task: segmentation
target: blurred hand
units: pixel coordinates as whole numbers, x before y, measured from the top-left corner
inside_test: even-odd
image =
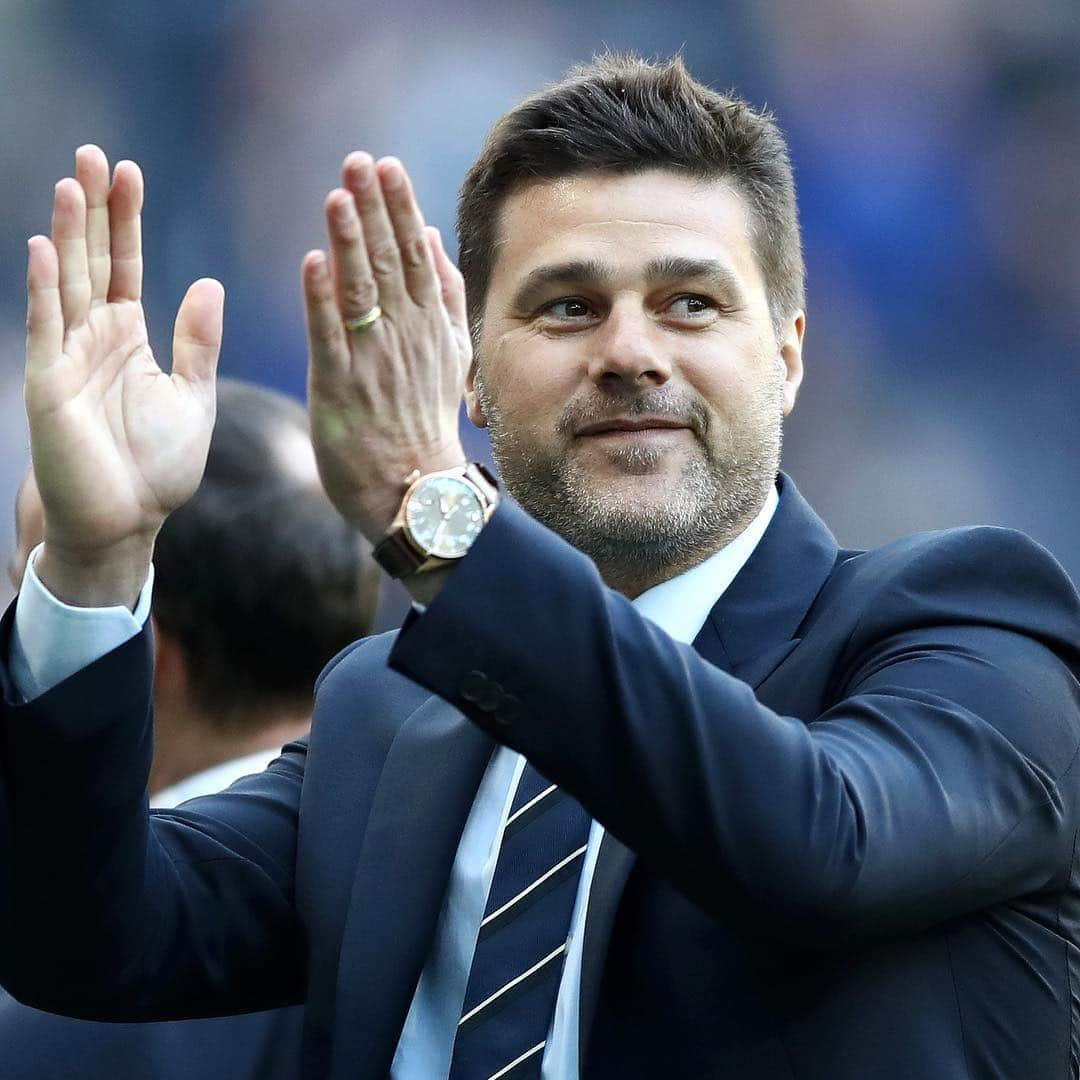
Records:
[[[29,240],[26,396],[34,467],[45,511],[45,547],[35,568],[45,584],[58,598],[79,606],[132,605],[145,578],[156,534],[168,513],[188,499],[201,481],[214,419],[214,379],[222,332],[223,288],[208,278],[190,286],[176,317],[171,374],[162,373],[149,347],[141,299],[142,265],[140,218],[144,181],[134,162],[119,162],[110,182],[109,165],[101,149],[86,145],[76,152],[76,175],[56,185],[51,239],[38,235]]]
[[[399,161],[387,157],[376,164],[368,154],[350,153],[343,165],[343,187],[330,192],[325,202],[331,257],[320,251],[307,253],[302,269],[310,349],[309,392],[313,440],[324,485],[342,515],[375,543],[388,530],[405,490],[404,478],[415,469],[424,473],[465,463],[457,417],[472,354],[461,275],[443,250],[437,230],[426,228],[407,174]],[[378,304],[382,316],[364,329],[346,329],[346,321],[369,314]]]

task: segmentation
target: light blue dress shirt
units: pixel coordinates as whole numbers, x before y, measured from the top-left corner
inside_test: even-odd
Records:
[[[391,1080],[435,1080],[447,1076],[476,941],[498,856],[502,833],[524,765],[524,758],[507,747],[498,747],[489,761],[459,842],[431,951],[417,985],[391,1068]],[[149,612],[150,579],[133,613],[124,608],[82,609],[66,606],[50,595],[35,574],[32,555],[18,600],[10,661],[16,691],[29,701],[138,633]],[[634,601],[635,607],[674,639],[689,645],[698,634],[709,612],[753,552],[771,520],[779,499],[773,487],[761,511],[736,539],[698,566],[645,592]],[[542,1066],[542,1080],[578,1080],[578,1014],[585,919],[591,885],[604,829],[592,822],[571,924],[567,953]]]

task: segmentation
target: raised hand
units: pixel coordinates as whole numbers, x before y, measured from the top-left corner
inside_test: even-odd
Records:
[[[222,332],[223,289],[218,282],[206,278],[191,285],[176,316],[171,375],[160,370],[149,345],[141,299],[142,273],[141,230],[143,178],[134,162],[119,162],[111,179],[105,154],[93,145],[76,151],[76,176],[59,181],[55,191],[51,239],[38,235],[29,240],[26,396],[34,467],[46,515],[45,548],[35,565],[40,578],[61,600],[88,606],[133,603],[146,574],[154,540],[166,515],[189,498],[202,478],[214,417],[214,379]]]
[[[341,514],[375,543],[392,521],[404,491],[404,479],[411,471],[429,472],[462,464],[465,459],[458,432],[458,414],[471,354],[462,278],[443,249],[436,230],[426,227],[404,167],[393,157],[375,163],[366,153],[355,152],[343,161],[343,187],[331,191],[325,202],[331,257],[319,250],[307,253],[302,269],[310,349],[309,392],[313,439],[324,485]]]

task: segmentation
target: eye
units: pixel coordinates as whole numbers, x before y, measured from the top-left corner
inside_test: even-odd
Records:
[[[676,297],[668,307],[667,311],[674,316],[695,320],[700,320],[718,311],[718,305],[706,297],[695,295],[684,295]]]
[[[541,314],[548,315],[560,320],[579,320],[587,318],[592,314],[592,310],[588,302],[582,299],[573,297],[559,299],[545,305],[541,310]]]

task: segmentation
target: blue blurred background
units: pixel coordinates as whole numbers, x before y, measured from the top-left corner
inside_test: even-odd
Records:
[[[189,281],[207,274],[224,280],[228,293],[223,371],[303,396],[305,354],[297,268],[303,251],[322,244],[322,202],[348,149],[402,156],[414,177],[428,220],[451,234],[457,189],[491,122],[523,95],[607,46],[661,57],[680,50],[698,78],[773,107],[790,139],[799,188],[809,275],[806,382],[787,432],[785,466],[846,545],[874,545],[906,532],[979,521],[1018,527],[1046,543],[1080,579],[1080,6],[1073,0],[755,0],[727,3],[544,2],[522,5],[399,0],[381,7],[344,0],[183,3],[0,1],[0,377],[0,506],[9,507],[28,458],[21,398],[25,238],[48,227],[53,183],[73,169],[72,151],[83,141],[99,142],[112,159],[134,157],[146,172],[146,294],[152,339],[165,363],[174,310]],[[0,520],[0,559],[12,545],[10,520]],[[481,454],[482,438],[470,431],[469,446]]]

